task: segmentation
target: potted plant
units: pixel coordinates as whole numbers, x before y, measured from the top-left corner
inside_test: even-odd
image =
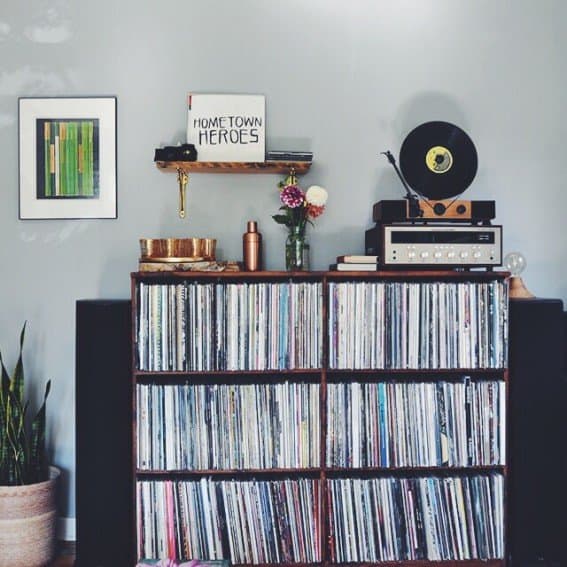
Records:
[[[41,407],[33,419],[28,419],[29,402],[24,402],[24,371],[22,353],[26,325],[24,324],[20,336],[20,347],[19,356],[13,372],[9,375],[0,352],[1,375],[0,389],[0,567],[39,567],[48,564],[54,557],[56,519],[55,488],[59,470],[48,466],[45,445],[46,402],[51,383],[47,382]]]

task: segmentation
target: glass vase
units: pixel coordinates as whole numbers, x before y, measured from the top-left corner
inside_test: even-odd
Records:
[[[287,237],[286,242],[285,255],[286,253],[286,271],[309,271],[309,254],[310,248],[306,238],[305,231],[300,229],[297,227],[292,227]]]

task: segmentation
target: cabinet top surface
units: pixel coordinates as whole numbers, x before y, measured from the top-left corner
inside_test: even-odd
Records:
[[[271,279],[311,279],[316,280],[321,279],[336,280],[399,279],[437,279],[460,280],[503,280],[509,276],[509,272],[500,271],[496,272],[437,270],[414,270],[408,271],[394,270],[382,271],[356,272],[340,271],[305,271],[301,272],[275,271],[241,272],[229,271],[225,272],[195,271],[149,272],[132,272],[131,276],[136,279],[165,279],[176,278],[199,279],[215,279],[219,278],[240,280]]]

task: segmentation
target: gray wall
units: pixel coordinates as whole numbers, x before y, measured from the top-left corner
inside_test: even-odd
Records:
[[[566,170],[562,142],[566,138],[565,99],[566,3],[561,0],[470,1],[440,0],[336,0],[144,1],[3,0],[0,10],[0,180],[3,196],[0,212],[0,318],[0,347],[11,365],[16,357],[18,328],[25,319],[30,323],[25,358],[33,387],[51,377],[54,383],[49,406],[49,433],[54,461],[66,471],[61,514],[74,516],[74,311],[76,298],[128,298],[130,272],[136,270],[139,236],[216,236],[222,259],[240,259],[245,220],[256,219],[265,238],[267,269],[282,268],[285,231],[269,218],[278,208],[277,175],[194,175],[190,181],[188,220],[178,219],[176,177],[158,172],[152,163],[154,147],[184,139],[187,91],[266,94],[268,145],[313,150],[316,160],[303,185],[318,183],[329,190],[328,210],[310,233],[314,269],[325,269],[338,254],[363,251],[363,232],[371,223],[371,204],[380,199],[402,197],[400,184],[380,152],[390,148],[396,155],[405,136],[416,125],[433,119],[457,123],[471,135],[479,152],[479,172],[465,198],[497,200],[497,221],[504,225],[504,251],[522,250],[529,264],[523,279],[537,296],[567,299],[567,244],[562,232],[567,218]],[[17,97],[27,95],[116,95],[118,99],[118,220],[18,221]]]

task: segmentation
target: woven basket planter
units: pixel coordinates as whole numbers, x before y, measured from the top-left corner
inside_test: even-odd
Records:
[[[11,486],[0,486],[0,567],[44,567],[53,559],[55,550],[56,517],[55,490],[60,471],[54,467],[50,467],[50,479],[44,482],[29,485]]]

